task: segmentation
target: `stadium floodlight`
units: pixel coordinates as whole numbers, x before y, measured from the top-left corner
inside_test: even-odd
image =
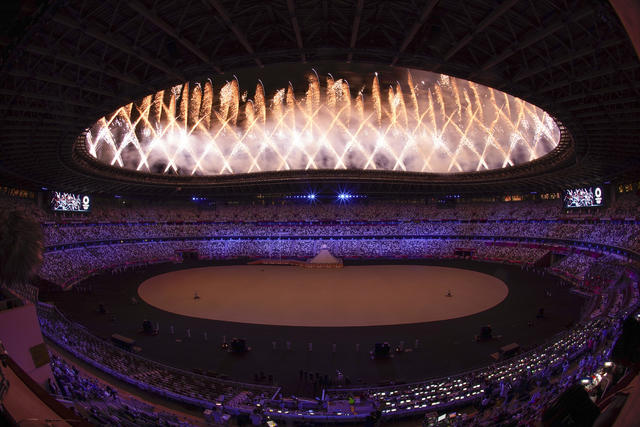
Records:
[[[316,198],[316,194],[314,193],[310,193],[306,195],[307,199],[311,200],[315,200]]]

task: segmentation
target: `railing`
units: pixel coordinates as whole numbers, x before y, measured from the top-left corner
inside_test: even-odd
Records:
[[[403,238],[408,239],[439,239],[523,242],[550,243],[568,245],[574,244],[581,249],[586,246],[591,250],[595,249],[588,243],[564,239],[536,238],[527,238],[508,236],[444,236],[440,235],[380,236],[334,236],[335,239],[363,239],[379,240]],[[44,333],[48,338],[77,356],[100,369],[136,386],[176,400],[205,407],[210,407],[211,402],[207,400],[197,399],[175,393],[131,378],[121,373],[117,372],[60,342],[52,334]],[[363,387],[348,389],[327,389],[326,393],[368,392],[386,390],[400,390],[414,386],[419,386],[439,380],[428,380],[414,383],[380,387]],[[267,240],[267,236],[226,236],[214,238],[207,237],[158,239],[159,242],[166,241],[199,240],[205,241],[214,240],[227,240],[231,239],[240,240]],[[70,325],[92,339],[98,340],[103,345],[107,345],[118,351],[122,351],[99,339],[86,332],[82,327],[67,320],[55,307],[40,303],[39,308],[44,308],[54,313]],[[514,362],[514,358],[511,360],[476,370],[458,374],[447,379],[459,378],[476,375],[480,373],[494,371]],[[533,355],[555,342],[561,340],[577,329],[559,334],[532,350],[519,356],[517,360]],[[185,375],[197,377],[197,374],[160,364],[127,352],[127,357],[134,357],[149,364],[154,364],[163,369],[168,369],[180,372]],[[239,389],[254,389],[257,385],[231,381],[218,380]],[[309,418],[293,411],[286,413],[278,413],[270,412],[271,416],[286,418]],[[291,236],[284,238],[278,235],[278,239],[303,240],[326,240],[328,237]],[[459,405],[467,400],[444,403],[436,409],[442,409],[451,405]],[[143,239],[118,240],[117,243],[137,241],[149,242],[149,238]],[[333,420],[332,416],[325,414],[317,414],[318,419]],[[584,349],[570,355],[570,359],[574,359],[580,356]],[[596,245],[597,249],[604,248],[621,249],[605,245]],[[279,390],[274,390],[274,397],[278,394]],[[628,313],[629,307],[624,312]],[[620,319],[620,314],[615,318]]]
[[[515,360],[525,359],[541,351],[554,343],[570,336],[577,327],[574,327],[574,330],[562,331],[547,339],[536,347],[525,352],[519,353],[516,357],[476,369],[466,371],[452,375],[405,383],[381,386],[342,388],[324,389],[325,394],[334,393],[338,393],[342,394],[346,393],[355,394],[365,391],[372,392],[388,391],[419,386],[431,383],[441,382],[463,377],[477,376],[486,372],[496,371],[504,367],[514,363]],[[585,321],[584,325],[590,322]]]
[[[8,289],[13,293],[23,299],[35,304],[38,302],[39,290],[37,287],[26,283],[21,284],[14,284],[9,286]]]
[[[521,363],[542,353],[551,348],[554,342],[558,342],[564,338],[568,337],[578,329],[574,328],[573,330],[560,333],[551,339],[531,350],[507,361],[500,363],[447,377],[443,377],[425,381],[385,386],[373,387],[338,388],[323,390],[323,398],[327,399],[333,396],[383,393],[400,395],[407,402],[412,399],[408,396],[419,388],[441,383],[451,383],[460,379],[470,379],[467,389],[471,389],[471,382],[475,379],[477,383],[481,383],[488,373],[496,373],[502,368]],[[448,408],[457,407],[479,399],[483,396],[467,396],[459,400],[445,400],[432,405],[425,405],[419,409],[414,408],[385,410],[382,415],[396,417],[425,412],[440,411]],[[615,344],[621,333],[620,324],[614,320],[611,324],[614,328],[613,336],[609,340],[602,343],[603,347],[599,350],[604,356],[604,360],[608,359]],[[567,350],[559,352],[564,354],[567,360],[574,361],[578,358],[588,349],[584,344],[571,354]],[[531,377],[541,372],[542,368],[558,368],[564,361],[562,357],[556,357],[549,366],[537,367],[527,376]],[[634,310],[638,308],[637,304],[632,308],[628,308],[617,320],[625,318]],[[404,389],[408,393],[403,394]]]
[[[120,268],[130,268],[145,267],[154,264],[159,264],[172,262],[175,263],[179,261],[174,257],[169,258],[155,258],[147,260],[141,260],[118,263],[103,267],[97,268],[80,275],[73,277],[62,283],[59,284],[64,290],[69,289],[75,285],[95,275],[102,273],[111,271]]]
[[[333,400],[345,400],[347,395],[356,395],[367,394],[371,397],[378,393],[385,393],[390,398],[385,402],[389,405],[381,410],[384,418],[394,418],[406,416],[414,416],[422,413],[445,410],[466,405],[481,399],[483,394],[483,385],[484,380],[495,381],[489,377],[502,367],[514,366],[516,368],[504,376],[507,380],[522,373],[517,367],[521,361],[538,353],[552,352],[554,357],[548,358],[549,364],[531,369],[527,376],[532,377],[540,373],[547,368],[556,368],[563,363],[564,357],[573,361],[586,351],[586,343],[582,342],[578,349],[573,351],[571,347],[564,349],[553,349],[553,344],[566,337],[577,330],[557,334],[554,338],[530,351],[522,354],[517,357],[501,363],[463,373],[441,378],[416,382],[377,387],[337,388],[323,390],[322,400],[327,403]],[[303,420],[331,422],[354,422],[364,420],[369,413],[352,414],[348,411],[336,414],[317,412],[310,415],[308,411],[265,408],[265,413],[273,417],[291,420]],[[423,398],[410,397],[419,387],[432,387],[439,384],[445,387],[453,387],[455,382],[463,381],[463,389],[455,390],[452,396],[447,393],[443,393],[437,396],[437,401],[426,405]],[[601,343],[602,347],[598,352],[604,356],[604,360],[608,360],[611,350],[620,334],[619,323],[612,321],[609,325],[614,327],[614,332],[608,341]],[[397,408],[393,402],[397,397],[406,403],[411,402],[415,406],[407,408]],[[427,393],[435,393],[432,389]]]
[[[420,386],[430,383],[436,383],[462,377],[473,376],[486,371],[494,371],[514,362],[514,358],[487,366],[457,373],[451,376],[436,377],[423,380],[403,383],[379,386],[357,387],[345,388],[341,387],[328,389],[323,390],[325,394],[334,393],[345,394],[343,393],[356,394],[364,391],[371,392],[378,392],[395,390]],[[534,348],[517,355],[517,359],[526,358],[547,347],[553,343],[569,336],[572,331],[562,331],[547,339],[542,343],[538,345]]]
[[[0,299],[0,311],[6,310],[10,310],[25,305],[22,299],[14,294],[0,287],[0,291],[3,295]]]
[[[589,330],[586,326],[592,322],[587,322],[571,330],[560,333],[535,348],[512,359],[486,367],[442,378],[389,386],[330,389],[323,391],[323,396],[332,393],[336,394],[389,391],[399,391],[413,387],[419,387],[445,380],[449,381],[475,377],[481,379],[510,365],[515,366],[520,362],[540,353],[544,354],[556,343],[578,331],[580,327],[585,327],[585,333]],[[59,312],[55,306],[39,303],[38,310],[47,312],[54,315],[73,329],[75,333],[84,337],[88,340],[95,340],[112,350],[159,369],[179,372],[183,375],[195,378],[205,378],[225,386],[231,386],[235,391],[248,390],[273,392],[272,400],[276,399],[280,390],[274,387],[265,386],[226,380],[214,379],[161,364],[124,351],[92,335],[79,325],[69,321]],[[175,400],[203,407],[213,407],[213,401],[190,397],[150,384],[132,378],[108,367],[62,342],[45,328],[42,329],[45,336],[80,359],[120,379],[144,390],[148,390],[165,397]],[[269,409],[267,413],[276,418],[312,419],[337,421],[337,418],[354,420],[360,418],[349,415],[337,416],[326,413],[318,413],[311,415],[297,411],[281,411]],[[460,400],[445,401],[435,407],[407,410],[389,414],[395,416],[412,413],[416,413],[456,406],[478,399],[480,395],[473,395]],[[570,350],[561,349],[557,351],[566,355],[568,359],[573,360],[580,356],[586,349],[583,344],[571,354],[565,353]],[[638,303],[634,307],[627,307],[617,319],[625,318],[631,310],[637,309]],[[610,320],[602,319],[610,326],[618,327],[617,320]],[[551,361],[555,367],[563,360],[559,357]],[[540,369],[534,369],[532,374],[538,373]],[[610,352],[611,348],[605,348],[606,354]]]
[[[273,386],[267,386],[209,377],[166,365],[123,350],[106,341],[102,340],[88,332],[84,327],[68,320],[55,306],[41,302],[36,306],[40,318],[43,311],[53,315],[60,321],[64,323],[77,334],[84,337],[88,341],[92,341],[110,350],[133,360],[137,363],[142,363],[152,368],[178,374],[186,377],[203,379],[222,387],[229,387],[237,391],[244,391],[269,392],[271,399],[279,394],[280,388]],[[174,400],[207,408],[211,408],[214,402],[187,396],[132,378],[113,369],[86,354],[79,351],[62,341],[45,327],[41,327],[42,332],[46,337],[78,358],[95,367],[119,379],[144,390],[148,390],[160,395]]]

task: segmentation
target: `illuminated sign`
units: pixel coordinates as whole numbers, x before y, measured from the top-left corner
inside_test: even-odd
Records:
[[[564,190],[563,197],[563,203],[565,208],[569,209],[574,208],[578,208],[601,207],[605,204],[603,187],[599,186],[595,186],[593,187],[589,187]]]
[[[50,204],[52,210],[60,212],[89,212],[91,205],[91,201],[89,195],[67,193],[55,191],[51,193]]]

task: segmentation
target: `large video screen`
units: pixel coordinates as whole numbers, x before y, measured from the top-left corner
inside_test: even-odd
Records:
[[[54,191],[50,193],[50,206],[53,211],[62,212],[86,212],[90,211],[91,205],[91,201],[88,195],[77,194]]]
[[[577,208],[601,207],[605,205],[604,189],[600,186],[592,186],[594,187],[589,187],[564,190],[563,199],[564,207],[568,209]]]

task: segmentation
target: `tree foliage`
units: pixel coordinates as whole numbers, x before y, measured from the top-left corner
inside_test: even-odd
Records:
[[[42,262],[43,234],[40,224],[22,211],[0,211],[0,283],[7,285],[18,283],[26,283],[37,271]]]

